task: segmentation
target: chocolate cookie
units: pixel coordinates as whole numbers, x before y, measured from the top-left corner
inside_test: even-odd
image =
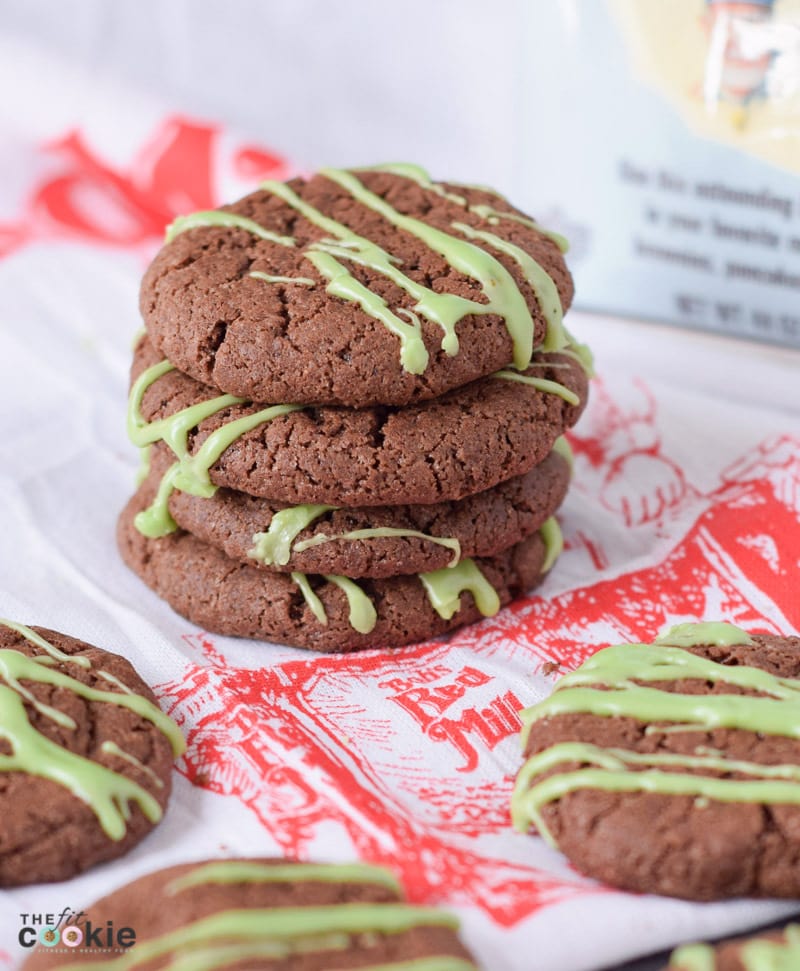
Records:
[[[178,526],[236,559],[282,572],[300,572],[377,578],[438,570],[465,557],[493,556],[539,529],[561,504],[569,484],[570,468],[568,459],[556,451],[528,472],[459,502],[391,507],[334,508],[323,505],[287,506],[222,488],[211,499],[174,491],[169,498],[169,511]],[[151,504],[161,479],[173,462],[163,452],[158,458],[142,491]]]
[[[231,859],[176,866],[140,878],[88,907],[85,914],[68,926],[74,945],[38,949],[23,966],[24,971],[79,965],[134,961],[149,971],[201,967],[210,971],[251,971],[290,968],[294,971],[332,971],[358,968],[439,971],[478,971],[457,935],[458,919],[437,909],[404,903],[398,882],[388,870],[361,864],[308,864],[266,859],[240,860]],[[109,928],[115,943],[122,932],[121,956],[103,950]]]
[[[296,402],[355,406],[400,405],[431,398],[506,366],[527,367],[534,348],[557,349],[565,344],[561,320],[573,297],[572,281],[556,239],[489,190],[433,184],[421,168],[400,165],[355,172],[327,169],[307,180],[268,184],[229,207],[179,218],[169,229],[166,243],[143,278],[140,305],[148,332],[163,355],[199,381],[262,403]]]
[[[375,505],[427,504],[460,499],[525,472],[546,457],[558,437],[578,419],[587,398],[587,376],[580,362],[565,354],[541,354],[523,375],[508,370],[456,390],[436,400],[402,409],[378,408],[357,410],[329,407],[274,406],[266,408],[220,395],[165,363],[145,338],[135,351],[128,432],[136,445],[155,443],[159,450],[171,449],[176,461],[147,532],[156,536],[170,526],[166,506],[172,486],[206,497],[221,486],[290,504]]]
[[[148,539],[134,526],[134,518],[144,502],[139,492],[124,510],[118,525],[118,543],[125,563],[180,614],[209,631],[278,642],[319,651],[345,652],[368,647],[395,647],[434,637],[456,627],[494,613],[516,595],[537,585],[551,563],[546,540],[538,532],[493,558],[462,560],[458,566],[425,574],[355,582],[344,577],[277,573],[238,562],[188,533],[178,531],[159,539]]]
[[[561,849],[578,868],[589,875],[624,889],[702,900],[739,896],[797,897],[800,890],[800,638],[751,635],[727,623],[679,624],[651,645],[627,644],[601,650],[574,672],[562,678],[552,696],[524,712],[526,762],[518,777],[512,807],[515,824],[523,830],[533,823],[544,838]]]
[[[158,707],[154,696],[125,659],[62,634],[0,619],[0,887],[67,879],[102,861],[120,857],[142,839],[161,818],[170,794],[172,761],[185,744],[178,728]]]
[[[671,956],[667,971],[782,971],[789,971],[794,968],[800,968],[800,925],[790,924],[782,930],[726,941],[717,945],[697,944],[686,945],[676,949]]]

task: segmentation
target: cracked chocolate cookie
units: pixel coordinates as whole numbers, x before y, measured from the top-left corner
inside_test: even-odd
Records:
[[[129,413],[129,434],[135,444],[173,453],[173,466],[164,478],[147,530],[151,536],[170,528],[167,505],[172,488],[207,497],[217,485],[282,502],[360,506],[424,504],[458,500],[526,471],[549,455],[557,438],[578,419],[588,396],[588,380],[582,364],[568,353],[538,354],[526,372],[504,371],[451,392],[438,399],[400,409],[384,408],[362,409],[304,407],[292,404],[264,407],[218,393],[171,367],[144,337],[135,350]]]
[[[62,634],[0,619],[0,887],[68,879],[100,862],[120,857],[142,839],[161,819],[170,794],[172,761],[185,744],[178,728],[158,707],[155,697],[126,659]]]
[[[144,276],[139,304],[149,334],[161,353],[195,380],[261,403],[339,404],[354,407],[401,405],[432,398],[507,366],[525,370],[535,349],[557,350],[567,344],[561,320],[573,296],[572,280],[562,257],[563,242],[488,189],[434,183],[422,169],[411,165],[393,165],[355,171],[326,169],[311,178],[269,183],[232,205],[179,218],[168,230],[167,241]]]
[[[602,650],[560,681],[551,696],[523,713],[526,761],[518,777],[511,810],[517,828],[527,830],[531,825],[585,874],[624,889],[699,900],[744,896],[797,897],[800,887],[800,638],[750,634],[726,622],[675,626],[651,645],[625,644]]]
[[[140,878],[87,907],[85,914],[69,925],[73,941],[66,959],[62,948],[39,948],[24,965],[24,971],[37,971],[76,964],[135,962],[155,971],[182,968],[226,969],[314,971],[345,971],[357,968],[439,971],[479,971],[457,936],[458,919],[435,908],[406,904],[397,879],[387,870],[363,864],[313,864],[264,859],[227,859],[175,866]],[[109,927],[113,936],[123,933],[122,955],[102,951]],[[102,928],[101,947],[96,944],[93,929]]]
[[[179,613],[208,631],[283,643],[316,651],[345,652],[370,647],[396,647],[437,636],[464,624],[496,613],[504,603],[539,584],[558,550],[547,536],[536,533],[493,558],[464,559],[456,566],[422,574],[356,582],[343,576],[276,573],[237,561],[187,532],[178,531],[157,539],[146,539],[133,523],[146,498],[139,492],[125,508],[118,524],[118,542],[124,561],[144,582]]]
[[[566,452],[555,451],[527,473],[457,502],[387,507],[338,508],[327,505],[286,506],[224,488],[208,499],[174,490],[169,498],[168,511],[179,527],[220,550],[233,559],[283,572],[299,572],[378,578],[438,570],[467,557],[493,556],[541,528],[562,503],[569,483],[570,465]],[[142,489],[151,505],[160,482],[172,463],[169,456],[160,452]]]

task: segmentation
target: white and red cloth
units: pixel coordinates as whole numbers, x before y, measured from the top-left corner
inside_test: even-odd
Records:
[[[748,629],[785,633],[800,629],[800,354],[641,324],[572,314],[569,326],[596,351],[598,374],[587,413],[571,437],[576,453],[574,486],[562,514],[567,552],[537,593],[450,638],[387,654],[376,651],[336,658],[208,635],[176,615],[121,564],[114,542],[115,518],[132,491],[137,458],[124,435],[124,414],[139,278],[172,216],[237,197],[262,178],[288,175],[289,165],[263,146],[248,143],[212,121],[181,118],[126,91],[95,90],[77,75],[63,77],[63,99],[4,98],[0,114],[0,615],[61,630],[129,656],[186,732],[189,752],[178,764],[173,802],[160,828],[130,855],[66,883],[0,892],[0,969],[16,969],[26,953],[16,942],[22,915],[75,909],[134,877],[173,862],[234,854],[281,855],[320,860],[363,859],[387,864],[400,875],[412,900],[454,908],[462,916],[464,937],[488,971],[586,971],[691,938],[743,929],[796,909],[798,905],[748,901],[701,905],[615,892],[581,877],[538,839],[512,833],[507,804],[520,759],[517,710],[547,695],[556,679],[554,664],[567,670],[607,643],[651,638],[663,625],[690,619],[727,619]],[[0,57],[0,82],[8,93],[17,75],[34,68]]]

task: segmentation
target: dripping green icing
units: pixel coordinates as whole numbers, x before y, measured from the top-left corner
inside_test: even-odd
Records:
[[[136,528],[144,535],[153,538],[175,531],[176,525],[168,509],[169,498],[175,489],[206,498],[213,496],[218,489],[210,480],[209,471],[225,450],[243,434],[275,418],[302,409],[301,405],[275,405],[226,423],[210,434],[195,454],[189,452],[188,440],[189,432],[207,418],[234,405],[243,403],[243,399],[228,394],[215,397],[183,409],[170,416],[147,423],[141,415],[141,403],[146,390],[159,378],[173,369],[168,361],[162,361],[142,372],[132,386],[128,411],[128,433],[132,442],[141,448],[160,440],[166,443],[178,459],[163,476],[155,498],[150,507],[138,513],[135,519]]]
[[[539,391],[556,395],[571,405],[580,405],[580,398],[574,392],[558,382],[548,379],[535,377],[504,369],[493,373],[492,378],[519,382],[533,387]]]
[[[374,628],[377,622],[377,614],[374,606],[370,599],[358,585],[346,577],[326,574],[325,579],[336,586],[344,592],[348,602],[349,610],[349,624],[358,632],[364,634],[370,633]]]
[[[574,672],[563,677],[552,696],[522,712],[524,746],[534,722],[559,715],[584,713],[612,717],[628,717],[646,723],[648,732],[697,731],[706,733],[718,728],[740,729],[760,734],[800,739],[800,680],[777,677],[762,669],[741,665],[724,665],[669,643],[619,645],[601,650]],[[716,750],[697,748],[694,756],[666,753],[646,754],[617,749],[605,750],[578,742],[560,743],[530,757],[519,774],[512,803],[515,824],[522,829],[532,820],[545,838],[549,838],[539,812],[544,805],[580,788],[597,788],[612,791],[641,791],[695,796],[700,801],[709,800],[800,805],[800,769],[792,765],[760,765],[726,758]],[[712,643],[727,646],[750,641],[746,632],[727,624],[689,624],[670,629],[659,641],[678,641],[687,647]],[[728,685],[758,694],[686,694],[649,687],[652,682],[673,682],[690,679]],[[589,766],[550,776],[528,788],[533,778],[564,762]],[[660,770],[660,766],[751,776],[736,779]]]
[[[104,966],[110,971],[129,971],[171,954],[181,955],[164,965],[164,969],[207,970],[227,966],[221,963],[190,963],[187,959],[194,956],[200,959],[211,949],[224,952],[228,965],[244,960],[256,953],[279,957],[304,952],[346,948],[350,946],[350,935],[375,933],[400,934],[417,927],[443,927],[456,929],[459,923],[454,917],[430,908],[398,904],[342,904],[326,906],[259,908],[227,911],[216,913],[150,940],[142,940],[122,956],[106,960]],[[91,971],[95,964],[80,962],[65,966],[72,971]],[[284,948],[269,949],[273,943]],[[253,951],[260,944],[265,950]]]
[[[59,649],[29,627],[5,618],[0,618],[0,625],[17,633],[30,643],[45,651],[53,660],[61,662],[74,664],[85,669],[90,669],[92,665],[90,660],[84,656],[67,654]]]
[[[783,939],[754,939],[743,943],[739,951],[738,959],[745,971],[794,971],[800,964],[800,925],[791,924],[784,928]],[[669,967],[675,971],[714,971],[716,964],[714,949],[708,944],[692,944],[679,947],[671,955]]]
[[[300,572],[292,572],[291,577],[300,590],[307,605],[320,624],[327,627],[327,617],[323,603],[313,590],[306,575]]]
[[[423,188],[464,207],[485,219],[492,224],[497,224],[503,219],[509,219],[520,223],[551,239],[563,253],[567,253],[569,246],[568,242],[562,235],[546,229],[534,220],[517,213],[494,209],[490,205],[484,204],[469,205],[465,197],[449,191],[440,184],[433,181],[427,171],[421,166],[411,163],[387,163],[370,167],[364,170],[381,171],[405,177],[415,182]],[[493,188],[483,185],[472,185],[462,184],[462,188],[480,191],[502,198]]]
[[[24,707],[23,699],[10,687],[0,684],[0,738],[12,745],[12,754],[0,754],[0,771],[11,772],[18,771],[49,780],[69,790],[73,795],[91,808],[107,836],[114,841],[122,840],[126,831],[126,823],[130,816],[130,802],[136,802],[149,822],[155,823],[161,819],[162,811],[157,801],[144,789],[133,781],[52,742],[31,725]]]
[[[360,283],[339,260],[344,259],[366,265],[387,277],[413,295],[433,292],[415,283],[395,267],[396,259],[376,244],[352,231],[341,223],[328,217],[306,202],[284,183],[268,181],[261,184],[261,188],[278,196],[310,222],[325,230],[334,239],[313,243],[305,256],[328,281],[327,292],[342,299],[357,303],[364,312],[383,323],[400,341],[400,361],[405,370],[413,374],[422,374],[427,366],[429,357],[423,341],[419,322],[412,313],[405,319],[392,312],[383,298]],[[447,341],[446,333],[443,348]]]
[[[112,755],[125,761],[136,768],[148,777],[153,784],[158,788],[164,788],[164,782],[153,770],[131,754],[124,750],[112,741],[108,740],[101,745],[101,752]]]
[[[212,884],[293,882],[308,881],[328,883],[352,883],[377,885],[398,893],[403,889],[391,870],[361,863],[341,864],[292,863],[267,863],[252,861],[231,860],[214,862],[198,866],[172,881],[165,889],[166,895],[171,896],[200,885]]]
[[[676,795],[686,795],[728,802],[754,802],[800,804],[800,768],[793,765],[766,765],[721,757],[693,756],[670,753],[639,753],[617,748],[604,749],[588,743],[568,742],[556,744],[529,758],[519,774],[512,799],[512,820],[516,828],[524,830],[532,820],[538,831],[551,845],[555,843],[540,814],[541,807],[577,789],[596,788],[607,791],[648,792]],[[751,776],[751,781],[658,770],[659,766],[674,768],[698,769]],[[533,778],[565,763],[575,763],[591,767],[555,774],[530,787]],[[628,766],[647,766],[643,770],[630,771]]]
[[[559,524],[556,518],[553,516],[547,519],[539,529],[539,533],[545,545],[546,553],[541,570],[543,574],[549,571],[562,551],[564,546],[563,535]]]
[[[398,212],[379,196],[369,191],[352,173],[335,169],[322,169],[320,173],[344,188],[360,203],[375,211],[393,225],[411,234],[441,256],[455,269],[479,283],[487,300],[484,305],[448,294],[436,294],[429,290],[413,309],[436,322],[438,308],[440,318],[437,322],[446,329],[447,335],[443,347],[447,353],[457,353],[458,343],[454,328],[455,324],[466,313],[497,314],[503,317],[512,340],[514,366],[521,370],[528,366],[533,352],[533,321],[528,307],[513,277],[497,259],[483,249],[414,218]],[[449,304],[455,311],[456,317],[450,314],[447,328],[441,311]],[[450,338],[449,348],[446,342]]]
[[[130,710],[142,718],[152,723],[170,742],[176,757],[184,751],[185,743],[179,728],[160,708],[141,695],[98,690],[44,664],[40,658],[29,657],[15,650],[0,649],[0,676],[10,685],[16,687],[21,680],[27,680],[67,690],[88,701],[110,703]],[[60,720],[54,719],[66,727],[74,728],[74,722],[69,718],[70,726]]]
[[[269,283],[280,283],[300,285],[310,287],[315,287],[317,282],[313,279],[308,277],[294,277],[288,276],[272,275],[262,271],[250,271],[247,276]]]
[[[253,220],[233,213],[216,210],[209,211],[200,211],[187,215],[177,217],[168,227],[166,232],[165,241],[169,243],[182,233],[195,228],[206,227],[214,227],[237,228],[263,239],[271,241],[286,247],[296,246],[293,238],[273,233]]]
[[[684,647],[708,645],[719,646],[752,645],[753,641],[747,632],[729,623],[719,622],[700,622],[675,625],[663,632],[656,638],[655,643],[665,645],[677,647]]]
[[[574,454],[571,446],[568,440],[565,436],[561,435],[555,441],[553,445],[553,451],[562,456],[568,462],[571,471],[574,467]]]
[[[563,317],[563,309],[560,296],[554,281],[542,266],[524,250],[494,234],[476,229],[464,223],[454,222],[452,227],[470,239],[479,239],[512,258],[520,267],[526,280],[533,292],[547,324],[546,338],[541,346],[544,351],[556,351],[565,347],[568,342],[562,323]]]
[[[461,594],[466,591],[470,592],[480,613],[484,616],[492,616],[497,613],[501,606],[499,596],[472,559],[466,558],[454,567],[449,567],[419,575],[432,607],[443,619],[448,620],[461,608]]]
[[[298,534],[320,516],[337,508],[336,506],[305,504],[284,508],[273,515],[267,531],[254,534],[252,548],[247,555],[268,565],[286,566],[291,557],[292,545]]]
[[[460,542],[455,538],[439,537],[424,533],[416,530],[392,527],[374,527],[354,530],[334,535],[320,534],[294,544],[293,551],[301,552],[307,549],[330,542],[339,540],[354,541],[375,538],[404,537],[419,538],[444,547],[452,551],[453,557],[447,568],[454,568],[460,560],[461,552]]]
[[[591,378],[595,376],[594,359],[593,354],[590,348],[587,344],[576,341],[575,339],[565,327],[564,332],[568,342],[569,346],[561,349],[560,353],[565,356],[570,357],[578,362],[586,373],[587,377]]]

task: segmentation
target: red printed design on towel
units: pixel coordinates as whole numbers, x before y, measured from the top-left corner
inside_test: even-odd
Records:
[[[349,657],[315,657],[282,663],[268,672],[227,668],[212,639],[202,634],[200,643],[209,664],[191,667],[184,682],[161,686],[174,716],[191,725],[185,771],[191,780],[219,792],[235,795],[253,811],[289,856],[307,857],[320,834],[340,830],[361,857],[397,868],[413,899],[477,903],[499,924],[509,926],[546,907],[582,893],[603,892],[564,869],[557,875],[491,856],[482,844],[507,832],[509,789],[518,764],[516,711],[529,700],[520,686],[536,669],[544,675],[573,668],[599,647],[623,639],[648,639],[664,624],[697,617],[725,617],[750,629],[787,631],[800,626],[795,580],[800,536],[800,442],[784,438],[765,444],[727,470],[717,491],[699,501],[697,516],[662,562],[547,599],[536,596],[520,599],[496,617],[457,633],[446,642],[421,645],[387,657],[373,652]]]
[[[175,116],[165,119],[137,153],[128,168],[116,168],[104,161],[86,141],[80,131],[73,131],[41,147],[42,154],[54,160],[53,171],[29,194],[22,217],[10,224],[0,224],[0,258],[33,241],[68,239],[122,247],[134,247],[161,242],[166,225],[178,214],[220,206],[219,170],[251,182],[266,177],[284,178],[289,173],[284,159],[258,147],[242,145],[223,155],[219,128]]]

